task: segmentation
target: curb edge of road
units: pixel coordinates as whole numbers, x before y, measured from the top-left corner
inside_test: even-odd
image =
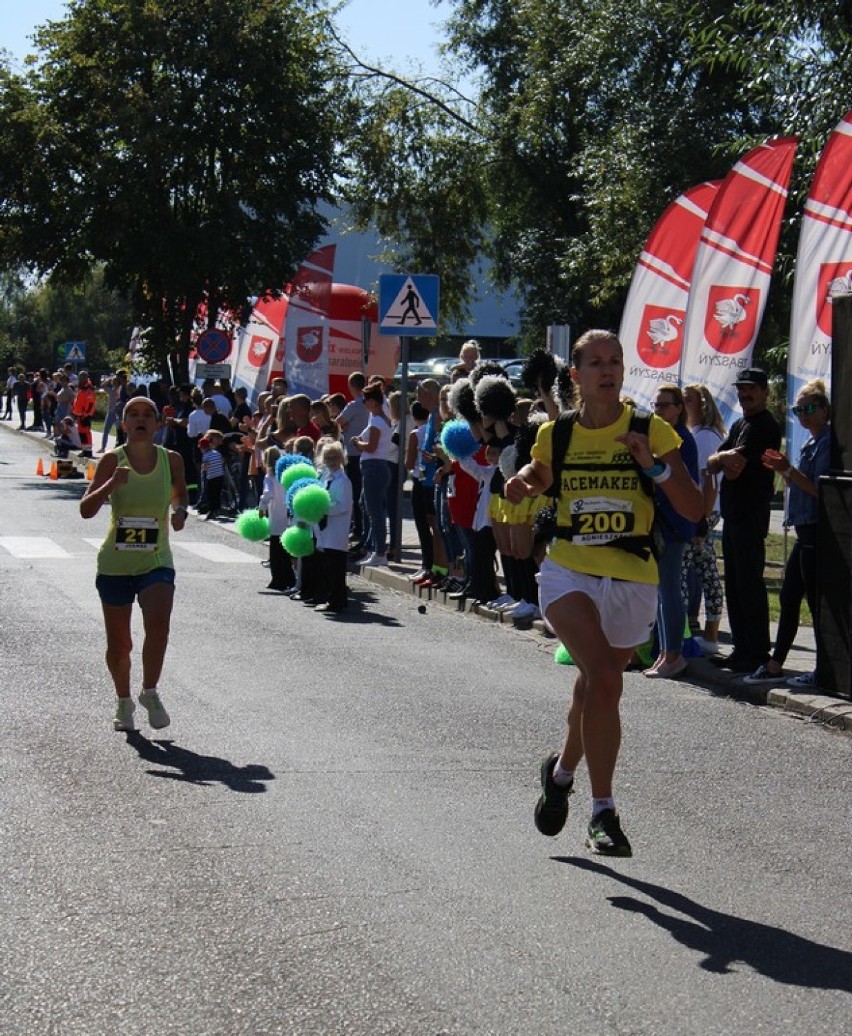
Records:
[[[768,706],[782,709],[801,717],[842,732],[852,734],[852,702],[807,690],[798,691],[782,686],[772,687],[748,685],[738,678],[715,667],[705,658],[689,658],[689,671],[679,680],[714,694],[746,702],[758,706]],[[554,637],[546,628],[541,620],[516,622],[498,612],[467,600],[452,601],[444,591],[412,585],[409,578],[410,573],[383,567],[367,567],[360,565],[355,570],[362,578],[379,586],[439,605],[449,611],[463,612],[487,621],[497,622],[517,630],[534,631],[540,634],[543,640],[555,641]]]

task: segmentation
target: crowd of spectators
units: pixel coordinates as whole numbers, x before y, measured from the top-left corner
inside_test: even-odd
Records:
[[[283,453],[297,453],[331,475],[337,497],[346,496],[347,536],[342,538],[338,513],[328,534],[334,565],[326,579],[335,589],[323,602],[340,611],[345,604],[345,562],[379,568],[400,560],[399,479],[410,485],[410,504],[418,541],[419,565],[410,578],[417,585],[445,590],[451,598],[483,603],[521,622],[540,618],[536,576],[544,544],[536,540],[536,516],[547,501],[540,499],[518,510],[502,499],[502,484],[528,461],[538,428],[574,403],[568,378],[543,376],[535,359],[528,364],[527,395],[512,395],[511,412],[492,413],[487,400],[509,392],[504,371],[481,360],[475,339],[464,343],[446,386],[428,378],[419,382],[405,412],[406,442],[400,442],[403,399],[380,378],[351,374],[347,394],[289,395],[286,379],[277,377],[251,407],[246,391],[223,380],[161,388],[134,386],[123,369],[100,380],[107,404],[98,453],[106,451],[111,433],[122,444],[121,413],[129,398],[145,393],[156,403],[161,419],[156,441],[182,455],[192,507],[208,519],[229,519],[254,506],[270,516],[270,589],[293,591],[297,568],[280,543],[288,521],[275,482],[275,465]],[[756,682],[780,679],[804,596],[813,610],[816,594],[815,498],[817,481],[827,468],[829,406],[822,383],[807,386],[795,411],[811,433],[798,470],[780,450],[781,429],[767,408],[768,382],[764,372],[754,367],[739,374],[737,388],[744,416],[727,431],[706,385],[661,386],[654,410],[679,433],[682,460],[705,496],[705,516],[697,526],[673,513],[658,490],[656,508],[661,535],[659,609],[650,665],[641,666],[648,678],[673,677],[685,671],[684,638],[716,662]],[[67,364],[61,371],[25,374],[9,368],[4,419],[19,418],[19,426],[54,439],[58,455],[92,456],[93,388],[86,372]],[[790,482],[798,540],[787,566],[781,602],[786,602],[778,644],[770,658],[768,606],[763,573],[769,509],[776,471]],[[715,543],[721,518],[726,598],[735,651],[723,658],[718,635],[724,600]],[[442,441],[443,428],[466,421],[475,445],[464,455],[453,454]],[[506,382],[495,397],[494,378]]]

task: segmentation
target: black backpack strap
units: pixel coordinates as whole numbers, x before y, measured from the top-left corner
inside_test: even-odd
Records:
[[[555,502],[561,494],[562,470],[564,462],[570,443],[573,427],[579,416],[579,410],[562,411],[555,420],[553,430],[551,468],[553,475],[553,481],[547,493]]]
[[[635,431],[648,437],[649,432],[651,417],[650,413],[638,410],[634,408],[629,424],[629,431]],[[653,480],[648,477],[637,463],[634,462],[638,473],[641,486],[646,495],[653,498],[655,494],[655,486]]]

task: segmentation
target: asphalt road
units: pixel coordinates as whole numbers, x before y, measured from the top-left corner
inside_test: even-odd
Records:
[[[95,545],[106,527],[106,515],[83,523],[76,508],[82,485],[35,478],[36,445],[6,429],[0,430],[0,646],[4,718],[0,734],[0,1034],[34,1034],[591,1034],[848,1033],[852,1007],[852,882],[849,869],[851,739],[772,710],[745,706],[685,684],[652,682],[628,673],[617,796],[635,852],[633,860],[601,861],[582,848],[589,789],[582,777],[565,832],[549,841],[532,824],[540,757],[558,745],[572,669],[556,666],[539,638],[441,609],[352,578],[355,606],[346,619],[331,619],[265,591],[264,548],[194,518],[175,540],[179,592],[162,689],[174,722],[165,732],[115,733],[94,575]]]

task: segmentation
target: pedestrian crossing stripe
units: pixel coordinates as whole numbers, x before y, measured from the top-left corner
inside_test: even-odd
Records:
[[[69,552],[49,538],[43,537],[25,537],[9,536],[0,538],[0,546],[13,556],[23,560],[44,559],[67,559],[73,556]]]
[[[220,544],[212,543],[184,541],[170,541],[173,547],[187,551],[202,559],[222,564],[257,564],[258,560],[257,556]]]
[[[0,537],[0,547],[13,557],[23,560],[48,560],[71,559],[74,555],[52,539],[45,537],[10,537]],[[257,555],[236,549],[223,544],[172,540],[171,546],[192,554],[204,560],[220,564],[257,564],[258,560]],[[82,537],[82,541],[99,551],[103,538]]]
[[[380,275],[379,315],[380,333],[384,335],[420,335],[433,336],[437,334],[439,286],[439,277],[432,275]]]

